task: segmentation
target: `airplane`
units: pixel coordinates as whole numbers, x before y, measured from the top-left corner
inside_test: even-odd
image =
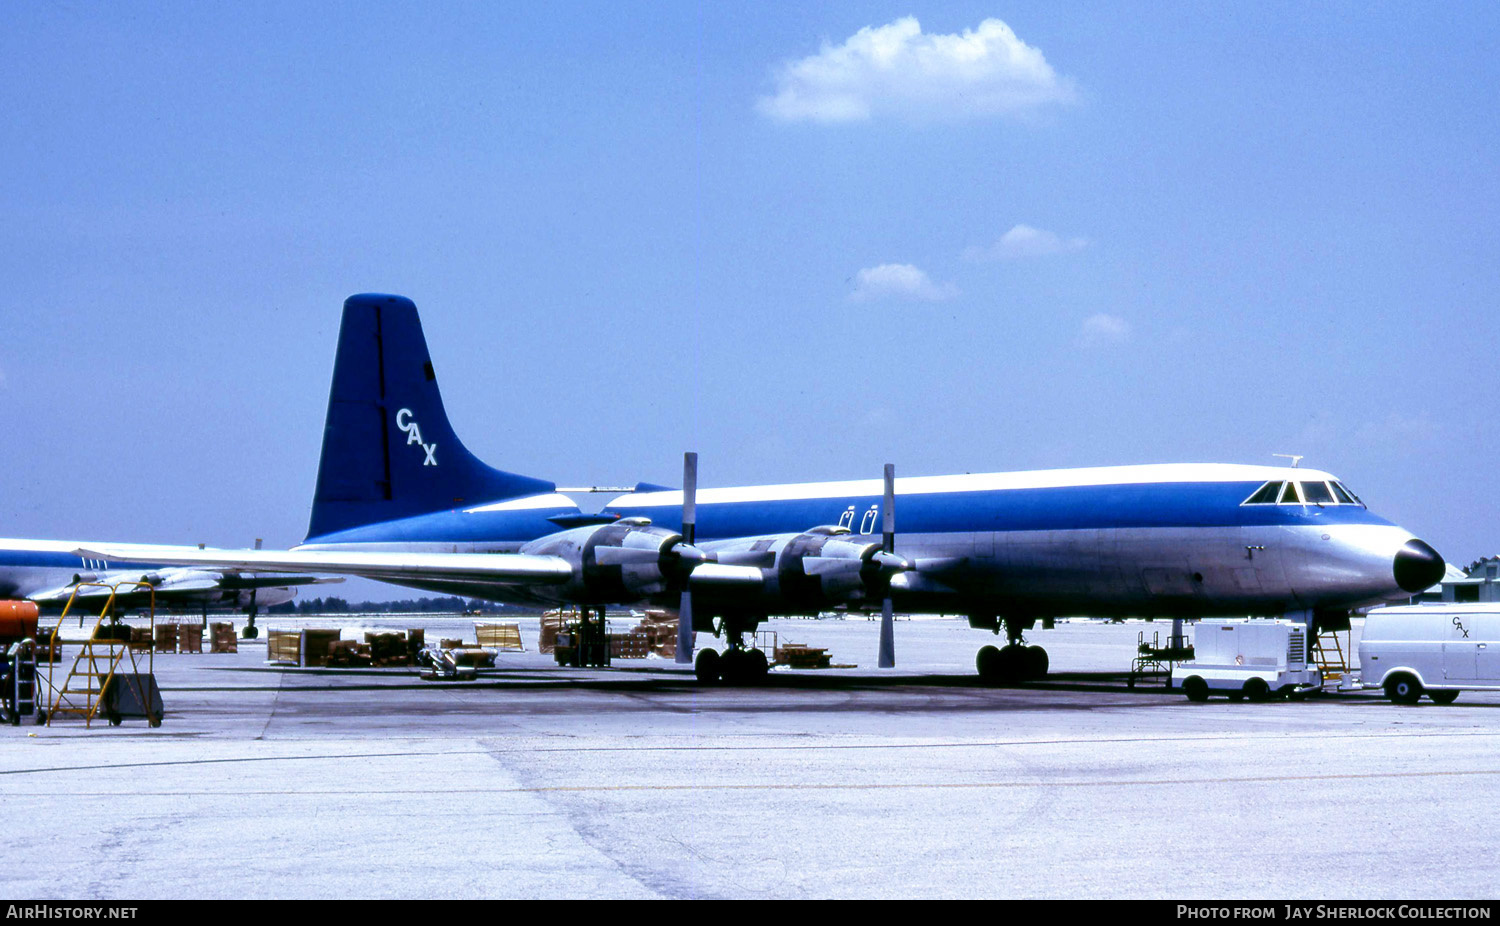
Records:
[[[701,681],[752,680],[765,673],[764,655],[743,643],[769,615],[812,614],[840,608],[881,612],[879,665],[894,665],[892,610],[966,614],[972,627],[1006,634],[1006,647],[983,646],[975,663],[985,681],[1012,684],[1046,675],[1049,656],[1023,637],[1037,623],[1068,616],[1131,617],[1287,616],[1317,626],[1337,626],[1354,609],[1408,597],[1442,578],[1445,561],[1428,543],[1374,513],[1333,474],[1294,465],[1163,464],[937,476],[874,479],[697,490],[697,457],[686,454],[682,490],[641,483],[589,513],[550,481],[494,469],[467,451],[448,421],[414,302],[395,295],[360,294],[344,305],[308,537],[291,551],[152,550],[155,561],[193,567],[351,575],[466,597],[600,609],[636,604],[680,607],[677,660],[693,662],[696,631],[724,637],[725,652],[703,649],[693,664]],[[89,545],[79,554],[121,558],[120,547]]]
[[[295,586],[343,580],[299,574],[271,575],[224,569],[185,568],[156,563],[126,565],[125,559],[138,557],[156,547],[130,544],[98,544],[76,541],[0,538],[0,600],[30,600],[47,612],[60,611],[76,594],[77,604],[101,607],[117,585],[121,586],[114,605],[121,610],[141,609],[151,603],[152,593],[134,584],[142,581],[153,589],[155,607],[176,610],[240,610],[251,614],[246,636],[255,637],[254,618],[259,609],[293,600]],[[79,547],[105,545],[126,555],[115,557],[77,555]]]

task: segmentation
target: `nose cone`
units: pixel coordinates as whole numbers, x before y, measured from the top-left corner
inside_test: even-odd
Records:
[[[1411,593],[1420,592],[1439,582],[1446,572],[1445,560],[1431,546],[1420,540],[1412,539],[1406,543],[1394,558],[1394,578],[1400,588]]]

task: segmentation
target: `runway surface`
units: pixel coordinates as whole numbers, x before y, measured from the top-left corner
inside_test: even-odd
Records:
[[[836,661],[865,663],[854,670],[777,672],[760,688],[704,688],[668,660],[629,660],[610,670],[559,669],[536,652],[502,655],[499,669],[474,683],[422,683],[411,670],[309,670],[266,667],[264,645],[243,644],[239,654],[157,656],[168,713],[163,725],[0,727],[0,793],[10,830],[0,887],[11,898],[250,897],[1118,897],[1474,898],[1494,895],[1489,797],[1500,785],[1500,696],[1466,693],[1455,706],[1395,707],[1371,692],[1295,702],[1190,704],[1178,693],[1123,684],[1141,625],[1067,624],[1028,636],[1050,650],[1055,675],[1025,689],[985,689],[972,674],[973,653],[992,638],[955,620],[916,620],[897,623],[898,670],[883,673],[872,666],[876,625],[863,621],[777,621],[782,638],[830,648]],[[463,630],[461,619],[364,620],[357,628],[427,626],[429,639]]]

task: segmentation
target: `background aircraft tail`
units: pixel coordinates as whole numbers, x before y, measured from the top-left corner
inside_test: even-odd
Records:
[[[554,491],[554,483],[501,471],[485,465],[463,446],[448,423],[415,304],[405,297],[362,293],[345,300],[309,530],[309,539],[357,526],[472,504]]]

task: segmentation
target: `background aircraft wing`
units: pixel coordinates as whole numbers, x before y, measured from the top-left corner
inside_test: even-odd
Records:
[[[207,550],[190,547],[155,547],[99,545],[75,551],[75,555],[118,561],[129,561],[227,569],[232,570],[346,575],[394,581],[471,581],[504,585],[551,585],[569,581],[574,569],[562,557],[511,553],[396,553],[390,552]]]
[[[40,603],[66,602],[76,592],[79,599],[108,598],[116,584],[144,581],[152,585],[158,603],[169,604],[178,600],[200,601],[206,593],[231,593],[254,590],[339,582],[344,579],[300,574],[251,573],[228,570],[211,570],[188,568],[113,570],[88,577],[89,583],[80,587],[74,583],[32,593],[27,599]],[[119,590],[123,597],[145,592],[122,584]]]

